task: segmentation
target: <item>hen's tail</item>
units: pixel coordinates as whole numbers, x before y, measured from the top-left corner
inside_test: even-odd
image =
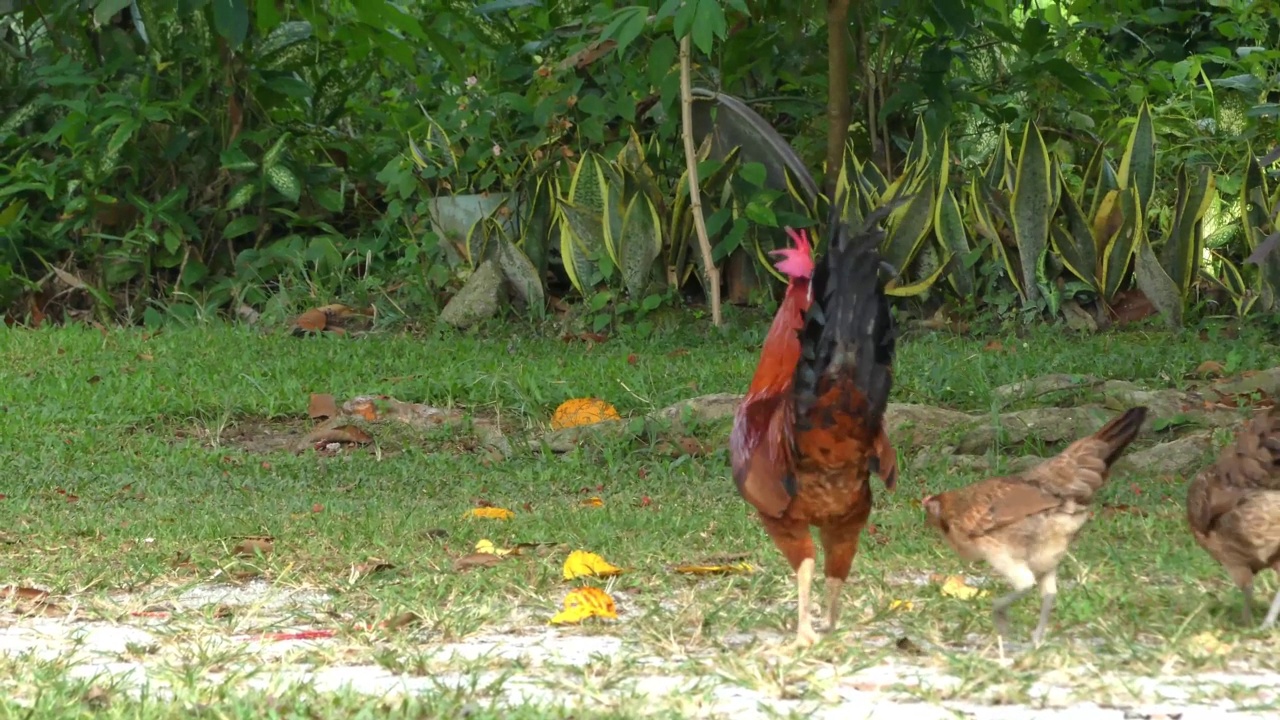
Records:
[[[845,379],[852,381],[853,391],[844,410],[859,414],[864,428],[874,437],[879,433],[892,382],[891,369],[895,345],[895,329],[880,273],[882,262],[878,249],[884,235],[878,224],[906,198],[881,207],[867,217],[862,228],[851,236],[840,217],[841,201],[832,202],[827,250],[815,267],[811,282],[812,302],[800,334],[801,356],[796,368],[793,387],[798,421],[803,423],[818,404],[831,407],[823,398]]]
[[[1148,408],[1140,406],[1131,408],[1105,425],[1094,434],[1092,438],[1105,444],[1103,459],[1108,469],[1121,455],[1127,447],[1136,437],[1148,413]]]

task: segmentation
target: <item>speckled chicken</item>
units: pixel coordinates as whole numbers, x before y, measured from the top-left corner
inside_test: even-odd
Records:
[[[995,600],[993,611],[996,628],[1002,638],[1009,635],[1007,614],[1010,606],[1038,585],[1042,599],[1040,617],[1031,639],[1036,645],[1041,642],[1057,597],[1056,570],[1088,519],[1094,494],[1107,481],[1111,467],[1137,435],[1149,411],[1144,407],[1135,407],[1115,418],[1092,435],[1075,441],[1058,455],[1021,474],[984,480],[966,487],[929,496],[923,501],[927,522],[941,531],[949,545],[965,560],[983,560],[1011,584],[1014,591]]]
[[[1253,418],[1223,452],[1216,462],[1198,474],[1189,485],[1187,500],[1187,519],[1196,542],[1221,564],[1244,595],[1243,617],[1246,624],[1253,623],[1253,578],[1267,567],[1280,574],[1280,408],[1273,408]],[[1280,613],[1280,591],[1278,591],[1262,624],[1263,629],[1273,627]]]

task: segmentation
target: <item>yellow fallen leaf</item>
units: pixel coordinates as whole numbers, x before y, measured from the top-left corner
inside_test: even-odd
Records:
[[[487,539],[480,539],[476,544],[473,551],[480,554],[487,554],[501,556],[506,556],[514,553],[516,549],[506,548],[499,548],[491,541]]]
[[[620,574],[622,570],[605,561],[600,555],[580,550],[576,550],[571,553],[565,561],[563,571],[564,579],[569,580],[586,576],[608,576]]]
[[[604,501],[600,497],[596,496],[582,501],[581,505],[585,507],[601,507],[604,505]]]
[[[590,617],[600,617],[614,619],[618,618],[614,599],[603,591],[594,587],[581,587],[575,589],[567,594],[563,601],[564,609],[551,618],[550,623],[555,624],[577,624]]]
[[[753,566],[748,563],[742,562],[740,563],[718,565],[687,565],[674,567],[673,572],[684,574],[704,575],[709,574],[749,574],[755,571]]]
[[[1210,656],[1227,654],[1233,646],[1222,641],[1215,635],[1211,632],[1205,631],[1189,639],[1189,643],[1191,647],[1197,654]]]
[[[907,601],[894,599],[889,606],[890,611],[898,610],[909,611],[913,610],[913,602],[908,600]]]
[[[946,577],[941,588],[941,594],[963,600],[968,600],[983,596],[987,593],[986,592],[965,584],[965,580],[962,576],[954,575]]]
[[[514,517],[514,513],[508,509],[493,507],[482,507],[470,510],[464,514],[464,518],[469,517],[506,520]]]

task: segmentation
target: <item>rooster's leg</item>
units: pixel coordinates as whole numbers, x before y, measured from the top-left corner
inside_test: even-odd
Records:
[[[786,558],[796,574],[798,597],[797,633],[795,643],[799,646],[810,646],[816,643],[818,638],[812,626],[810,610],[811,588],[815,565],[815,546],[807,523],[762,517],[765,528],[773,541]]]
[[[817,642],[818,637],[813,628],[810,610],[810,596],[815,564],[814,558],[810,557],[804,559],[797,570],[798,601],[797,635],[795,645],[804,647],[811,646]]]
[[[840,521],[822,526],[819,537],[824,552],[826,607],[826,625],[828,633],[834,633],[840,616],[842,590],[850,572],[852,561],[857,552],[862,529],[868,519],[870,508],[869,498],[863,509],[857,513]]]
[[[1056,570],[1052,570],[1039,579],[1039,587],[1042,601],[1039,621],[1032,635],[1032,643],[1038,646],[1042,640],[1054,607],[1057,592],[1056,583]]]
[[[1276,594],[1272,602],[1268,612],[1261,626],[1264,630],[1272,627],[1280,614],[1280,590],[1277,590]]]

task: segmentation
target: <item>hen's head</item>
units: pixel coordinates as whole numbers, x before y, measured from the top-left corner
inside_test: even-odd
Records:
[[[775,265],[778,271],[784,274],[791,280],[800,279],[808,279],[813,275],[814,265],[811,245],[806,230],[797,230],[787,227],[785,231],[794,243],[794,247],[784,248],[773,250],[769,254],[779,258]]]

